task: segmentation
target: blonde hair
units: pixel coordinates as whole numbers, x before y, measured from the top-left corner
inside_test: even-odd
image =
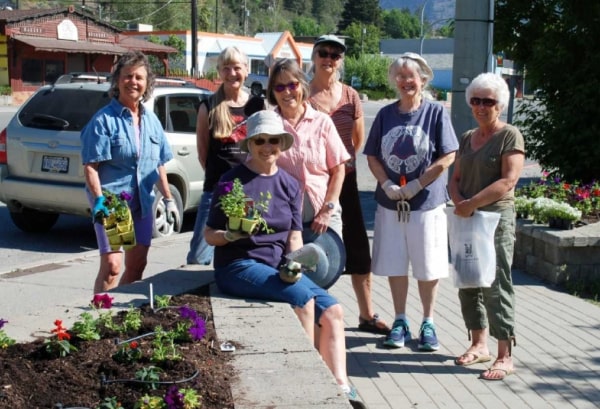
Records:
[[[219,139],[229,137],[237,124],[232,116],[229,108],[225,100],[225,95],[224,86],[222,83],[210,99],[210,107],[208,115],[208,121],[209,127],[212,131],[213,137]],[[217,61],[217,69],[220,73],[222,67],[229,64],[243,64],[246,68],[246,75],[248,71],[248,56],[236,46],[231,46],[222,50]]]

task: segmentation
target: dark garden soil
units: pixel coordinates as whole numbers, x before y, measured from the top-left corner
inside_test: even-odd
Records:
[[[147,306],[141,307],[142,327],[137,333],[119,334],[105,329],[101,329],[101,339],[97,341],[82,341],[73,336],[70,343],[78,349],[65,357],[49,357],[43,340],[14,345],[0,351],[0,409],[55,409],[59,403],[65,408],[106,408],[115,409],[120,406],[105,406],[105,399],[115,397],[124,409],[133,409],[139,398],[146,395],[163,397],[174,382],[184,381],[176,384],[180,388],[193,388],[201,397],[201,409],[233,409],[230,382],[235,375],[230,356],[220,350],[220,343],[216,338],[208,289],[204,287],[187,294],[173,297],[169,303],[170,307],[153,311]],[[176,343],[183,360],[150,361],[153,336],[137,339],[143,355],[140,360],[129,363],[121,363],[114,360],[113,356],[118,349],[115,339],[125,340],[154,331],[158,325],[167,331],[183,320],[177,307],[186,305],[206,320],[206,333],[201,340]],[[160,368],[159,383],[154,385],[154,390],[149,384],[127,381],[136,379],[136,372],[151,365]],[[120,312],[113,321],[120,323],[125,312]]]

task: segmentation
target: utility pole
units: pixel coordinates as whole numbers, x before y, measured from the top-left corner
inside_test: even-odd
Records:
[[[215,33],[218,33],[218,18],[219,12],[218,1],[220,0],[215,0]]]
[[[454,48],[452,83],[452,99],[451,118],[456,133],[459,138],[466,131],[477,126],[472,116],[470,107],[466,104],[465,95],[466,87],[471,83],[472,79],[480,73],[492,71],[493,41],[494,0],[456,0]]]
[[[197,69],[197,57],[198,53],[197,46],[197,37],[198,39],[197,31],[197,0],[191,0],[191,62],[191,76],[196,79]]]

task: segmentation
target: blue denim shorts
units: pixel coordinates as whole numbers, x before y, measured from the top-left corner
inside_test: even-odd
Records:
[[[339,303],[336,299],[316,284],[305,275],[296,283],[290,284],[281,280],[277,269],[252,259],[237,260],[225,267],[215,268],[215,280],[217,285],[222,292],[236,297],[257,299],[289,303],[293,307],[302,307],[311,299],[315,298],[315,323],[318,324],[322,313],[330,307]]]

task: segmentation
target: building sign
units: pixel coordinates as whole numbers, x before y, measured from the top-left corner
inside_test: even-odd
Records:
[[[77,28],[73,22],[68,19],[66,19],[57,25],[57,38],[61,40],[65,40],[78,41],[78,33]]]

